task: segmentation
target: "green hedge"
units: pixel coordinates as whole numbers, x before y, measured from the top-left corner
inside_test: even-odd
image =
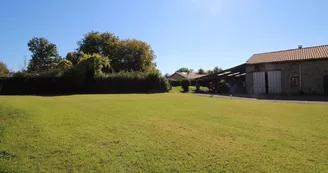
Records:
[[[104,93],[143,93],[166,92],[169,90],[170,86],[169,82],[166,79],[155,74],[148,74],[136,72],[128,72],[126,73],[121,73],[108,75],[96,76],[91,78],[85,77],[20,77],[16,77],[0,78],[0,94],[5,95],[45,95],[52,94],[50,95],[70,94],[93,93],[91,94]]]

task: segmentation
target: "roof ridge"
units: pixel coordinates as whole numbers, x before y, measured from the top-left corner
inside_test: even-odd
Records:
[[[261,53],[256,53],[252,55],[255,55],[268,54],[272,53],[285,52],[293,51],[297,50],[308,49],[322,47],[328,47],[328,43],[327,45],[322,45],[309,47],[305,47],[300,49],[298,48],[284,50],[276,51],[267,52]]]

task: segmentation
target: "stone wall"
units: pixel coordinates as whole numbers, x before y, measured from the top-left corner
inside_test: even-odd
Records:
[[[281,71],[282,94],[291,95],[295,94],[299,94],[301,89],[305,94],[324,94],[324,76],[328,74],[328,60],[316,60],[312,61],[305,61],[278,63],[272,63],[251,65],[247,65],[246,70],[246,86],[248,94],[253,94],[253,72]],[[300,85],[294,86],[292,84],[292,77],[299,77]]]

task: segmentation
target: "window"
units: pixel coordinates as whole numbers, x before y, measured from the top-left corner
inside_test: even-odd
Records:
[[[294,86],[299,86],[299,76],[295,76],[291,77],[291,85]]]

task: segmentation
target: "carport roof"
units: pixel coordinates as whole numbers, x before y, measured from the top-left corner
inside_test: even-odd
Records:
[[[216,79],[226,77],[236,77],[245,76],[246,66],[246,64],[242,64],[222,71],[220,72],[208,75],[198,78],[194,79],[197,80],[203,80]]]
[[[249,60],[248,58],[247,64],[251,64],[270,63],[275,62],[296,61],[305,60],[324,59],[328,59],[328,45],[322,45],[324,46],[319,46],[313,47],[294,49],[281,51],[264,53],[258,54],[254,54]]]

